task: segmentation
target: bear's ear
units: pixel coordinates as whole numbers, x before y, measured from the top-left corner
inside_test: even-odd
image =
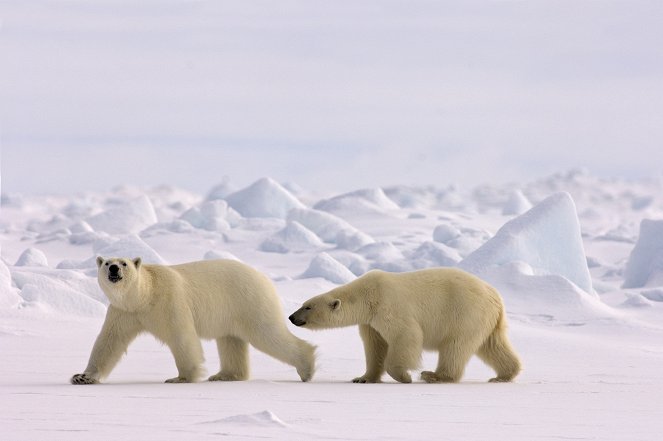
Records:
[[[335,299],[330,303],[330,307],[332,310],[336,310],[340,307],[341,303],[341,300],[339,299]]]
[[[136,257],[138,258],[133,259],[133,262],[137,270],[138,269],[139,269],[142,263],[142,259],[140,257]]]
[[[100,268],[104,262],[104,258],[100,256],[97,256],[96,261],[97,267]]]

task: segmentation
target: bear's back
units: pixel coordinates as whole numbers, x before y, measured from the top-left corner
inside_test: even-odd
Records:
[[[205,338],[210,338],[228,329],[238,329],[249,324],[272,321],[274,317],[283,317],[282,306],[271,280],[258,271],[247,265],[234,260],[220,259],[216,260],[199,261],[170,266],[156,267],[156,274],[173,272],[179,280],[173,294],[181,297],[187,302],[193,313],[199,335]]]
[[[408,315],[419,324],[424,336],[424,346],[430,349],[439,343],[439,337],[454,338],[475,333],[487,335],[491,332],[503,311],[503,303],[497,291],[487,283],[473,275],[455,268],[434,268],[404,273],[386,273],[383,277],[384,283],[385,300],[389,313],[396,315]]]
[[[377,278],[383,302],[392,306],[397,305],[406,309],[412,308],[414,314],[426,316],[438,316],[441,311],[462,311],[467,312],[475,310],[501,311],[503,307],[501,298],[497,290],[481,279],[471,274],[456,268],[432,268],[402,273],[380,273]]]
[[[178,274],[193,294],[205,295],[222,296],[228,301],[237,296],[252,298],[256,297],[264,297],[265,293],[270,294],[274,291],[271,281],[264,274],[245,264],[231,259],[220,259],[191,262],[168,267]]]

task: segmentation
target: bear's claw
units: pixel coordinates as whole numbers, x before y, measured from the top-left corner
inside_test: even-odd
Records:
[[[359,376],[361,377],[357,377],[352,380],[353,383],[363,384],[372,383],[381,383],[380,379],[371,378],[366,376]]]
[[[242,381],[247,379],[249,375],[241,374],[233,374],[221,372],[216,374],[209,377],[207,381]]]
[[[357,377],[352,380],[353,383],[358,383],[363,384],[368,383],[367,379],[363,377]]]
[[[495,377],[496,378],[492,378],[488,381],[491,383],[497,383],[512,382],[510,381],[512,380],[503,378]]]
[[[188,383],[189,381],[184,377],[179,376],[177,377],[176,377],[165,380],[165,383],[171,383],[169,384],[180,383]]]
[[[88,376],[88,375],[84,373],[82,374],[76,374],[72,376],[70,380],[71,384],[76,385],[96,384],[99,383],[98,380]]]

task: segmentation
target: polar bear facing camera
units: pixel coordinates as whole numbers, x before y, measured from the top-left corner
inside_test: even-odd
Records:
[[[248,344],[295,368],[303,382],[310,380],[314,373],[315,347],[291,334],[286,325],[280,300],[271,281],[261,273],[242,263],[231,260],[202,261],[170,266],[143,264],[140,259],[97,257],[98,282],[110,302],[105,321],[93,347],[88,364],[84,372],[71,377],[72,384],[89,384],[98,382],[109,374],[136,336],[143,332],[149,332],[169,347],[174,357],[178,376],[165,381],[169,383],[196,382],[203,374],[203,351],[200,339],[215,339],[221,360],[221,370],[209,378],[210,381],[246,380],[249,376]]]
[[[410,370],[420,367],[422,350],[438,351],[439,358],[436,370],[421,372],[422,379],[430,383],[459,381],[471,356],[475,354],[496,371],[497,375],[491,382],[507,382],[515,378],[521,368],[520,362],[506,335],[507,322],[502,299],[496,290],[484,281],[459,269],[447,268],[435,268],[404,273],[370,272],[352,282],[310,299],[289,317],[293,324],[312,329],[320,329],[358,325],[366,356],[366,372],[352,381],[358,383],[379,383],[385,370],[395,381],[411,383]]]

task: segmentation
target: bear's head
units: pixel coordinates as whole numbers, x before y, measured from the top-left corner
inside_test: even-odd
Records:
[[[348,314],[343,311],[341,300],[329,294],[323,294],[312,298],[305,302],[302,307],[290,315],[289,319],[294,325],[311,329],[319,329],[349,326],[357,322],[348,322]]]
[[[98,282],[100,286],[113,305],[121,309],[130,310],[135,308],[135,302],[141,299],[132,299],[131,296],[136,296],[138,290],[136,289],[139,281],[140,270],[142,263],[141,258],[130,259],[118,257],[104,258],[100,256],[95,259],[98,267]]]

